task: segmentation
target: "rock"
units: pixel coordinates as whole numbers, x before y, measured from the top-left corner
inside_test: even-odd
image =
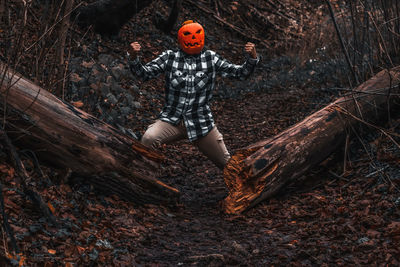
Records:
[[[98,62],[102,64],[107,66],[112,64],[112,63],[114,59],[111,55],[107,54],[100,54],[98,57]]]
[[[114,84],[115,82],[115,78],[114,80],[113,76],[109,75],[106,77],[106,83],[110,84]]]
[[[99,247],[100,248],[109,249],[113,249],[113,247],[108,240],[105,239],[103,240],[100,239],[96,241],[95,246]]]
[[[104,112],[102,108],[99,103],[96,103],[96,111],[100,114],[102,115]]]
[[[114,109],[112,109],[109,114],[112,118],[114,122],[116,121],[118,116],[119,116],[118,112]]]
[[[108,114],[104,116],[104,121],[109,124],[112,124],[114,122],[113,117]]]
[[[115,123],[117,123],[121,125],[125,125],[125,116],[119,115],[115,118]]]
[[[116,97],[111,93],[108,93],[110,94],[106,94],[108,95],[106,96],[108,100],[108,102],[114,105],[118,103],[118,101]]]
[[[89,85],[90,84],[94,84],[98,82],[98,78],[96,76],[92,75],[90,75],[87,81]]]
[[[88,86],[81,86],[78,91],[76,97],[77,95],[78,99],[73,99],[73,101],[82,100],[85,96],[89,94],[89,91],[92,89]],[[75,97],[74,95],[73,97]]]
[[[71,58],[68,62],[69,70],[72,72],[77,72],[77,70],[78,70],[80,66],[80,61],[81,63],[83,59],[80,57],[75,57]]]
[[[123,69],[123,65],[121,68],[121,64],[120,64],[116,66],[111,68],[111,72],[114,77],[116,81],[120,81],[122,76],[123,76],[124,72]]]
[[[69,87],[69,93],[70,95],[75,94],[78,92],[78,86],[77,88],[76,84],[72,83],[71,84]]]
[[[363,237],[359,239],[358,239],[357,243],[360,244],[362,244],[370,241],[371,240],[367,237]]]
[[[235,241],[233,241],[232,244],[233,250],[237,253],[244,254],[242,255],[247,255],[248,253],[246,249],[240,244]]]
[[[137,108],[135,109],[140,109],[141,107],[141,106],[140,102],[136,101],[133,101],[133,107]]]
[[[134,98],[130,93],[126,93],[125,96],[125,100],[127,105],[132,106],[133,106]]]
[[[134,84],[135,85],[130,86],[129,89],[137,93],[139,93],[140,90],[138,86]]]
[[[100,87],[100,92],[101,90],[102,95],[106,97],[109,93],[110,95],[111,89],[111,85],[107,83],[101,83],[99,87]]]
[[[32,224],[34,225],[29,226],[29,230],[31,233],[35,233],[42,229],[43,227],[41,225],[37,224]]]
[[[100,68],[100,70],[96,68],[93,68],[91,74],[91,75],[95,77],[96,80],[100,82],[104,82],[106,79],[106,73],[102,70]]]
[[[93,249],[88,255],[92,261],[93,261],[97,260],[99,255],[98,251],[94,248]]]
[[[119,84],[115,83],[112,87],[113,91],[118,94],[120,94],[124,92],[125,91]]]
[[[125,116],[130,114],[131,112],[131,108],[129,107],[123,106],[125,107],[121,107],[120,110],[123,115],[125,115]]]
[[[116,123],[117,128],[124,134],[126,134],[127,133],[125,128],[120,125],[121,124]]]

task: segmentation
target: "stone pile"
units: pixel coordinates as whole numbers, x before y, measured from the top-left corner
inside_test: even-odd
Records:
[[[70,73],[65,98],[69,102],[95,116],[99,119],[119,129],[124,133],[129,135],[137,139],[137,135],[130,129],[126,127],[127,118],[136,110],[140,108],[141,104],[135,98],[135,94],[138,94],[139,89],[134,79],[136,79],[129,69],[126,58],[119,56],[115,56],[111,53],[101,51],[98,47],[98,42],[94,41],[91,45],[79,47],[75,52],[75,56],[69,61],[69,67]]]

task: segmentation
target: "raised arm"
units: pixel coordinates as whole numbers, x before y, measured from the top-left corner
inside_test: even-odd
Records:
[[[156,77],[160,74],[164,72],[166,68],[170,52],[169,50],[165,51],[156,58],[148,63],[144,65],[142,65],[138,57],[138,53],[140,52],[141,48],[140,44],[138,42],[134,42],[130,44],[130,58],[134,60],[129,62],[129,66],[132,72],[144,80],[148,80]]]
[[[240,65],[233,64],[228,61],[216,53],[214,57],[214,61],[216,68],[216,72],[224,77],[231,77],[241,79],[245,79],[251,75],[259,61],[256,51],[255,46],[253,43],[248,42],[245,46],[245,50],[249,55],[249,57],[244,64]]]

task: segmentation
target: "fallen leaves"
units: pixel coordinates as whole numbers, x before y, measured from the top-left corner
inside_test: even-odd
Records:
[[[21,253],[19,253],[15,254],[6,252],[6,257],[11,260],[11,262],[15,263],[20,267],[24,266],[25,264],[26,257]]]
[[[71,104],[77,108],[81,108],[85,105],[84,104],[83,102],[79,100],[80,101],[72,101]]]
[[[390,236],[394,238],[400,239],[400,221],[392,221],[387,227],[386,235]]]
[[[52,202],[48,202],[47,205],[50,210],[54,215],[56,211],[56,210],[52,204],[50,203]]]

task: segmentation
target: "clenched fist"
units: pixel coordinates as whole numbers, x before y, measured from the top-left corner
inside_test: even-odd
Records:
[[[257,57],[257,53],[255,48],[255,44],[250,42],[247,42],[245,46],[245,50],[252,58],[256,59]]]
[[[129,53],[131,54],[131,58],[136,58],[138,54],[141,50],[141,45],[137,42],[132,42],[130,45]]]

